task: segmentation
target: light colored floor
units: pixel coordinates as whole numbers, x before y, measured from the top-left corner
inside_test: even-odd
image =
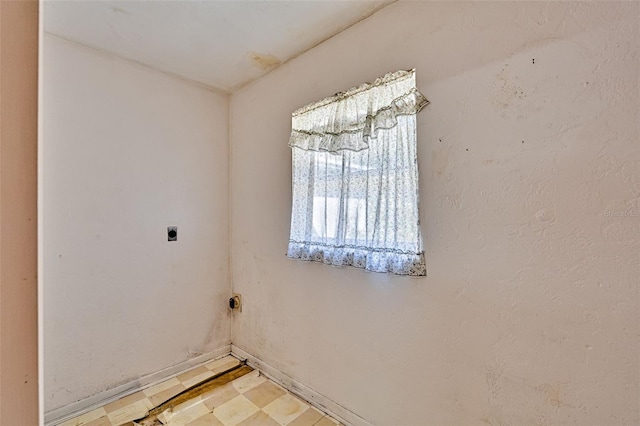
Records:
[[[170,426],[334,426],[339,423],[260,374],[257,369],[236,379],[162,412],[157,416],[158,424]],[[229,356],[212,362],[183,374],[62,423],[58,426],[118,426],[122,425],[135,426],[134,420],[144,417],[153,409],[185,390],[212,377],[239,365],[239,360]]]
[[[256,369],[254,371],[195,399],[189,401],[177,407],[171,412],[166,412],[157,417],[165,424],[171,426],[279,426],[335,426],[340,424],[263,376]]]

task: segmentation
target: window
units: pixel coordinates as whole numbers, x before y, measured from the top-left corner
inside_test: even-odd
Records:
[[[415,87],[415,70],[390,73],[372,83],[368,83],[301,108],[292,114],[292,130],[289,145],[292,149],[292,185],[293,193],[291,230],[287,256],[291,258],[317,261],[332,265],[350,265],[378,272],[390,272],[403,275],[426,275],[426,270],[419,225],[418,202],[418,175],[416,151],[416,113],[429,102]]]

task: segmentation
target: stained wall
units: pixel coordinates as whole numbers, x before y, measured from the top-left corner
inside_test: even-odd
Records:
[[[46,412],[124,384],[134,384],[140,378],[223,348],[230,344],[230,318],[225,302],[230,291],[228,263],[228,96],[46,34],[44,47],[42,168],[44,360],[44,406]],[[178,241],[168,243],[167,226],[178,226]]]
[[[234,317],[233,343],[376,425],[475,424],[535,424],[620,425],[640,422],[638,395],[638,278],[640,274],[640,192],[638,3],[596,2],[397,2],[255,82],[231,96],[231,267],[234,290],[243,295],[243,312]],[[301,106],[394,70],[416,68],[418,87],[432,103],[418,115],[421,220],[428,271],[427,278],[408,278],[286,259],[291,203],[290,113]]]

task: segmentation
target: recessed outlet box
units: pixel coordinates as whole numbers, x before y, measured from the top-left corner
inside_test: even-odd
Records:
[[[177,226],[169,226],[168,228],[167,226],[167,231],[168,241],[177,241]]]
[[[234,293],[230,299],[229,300],[229,306],[232,311],[235,311],[242,312],[242,297],[240,294]]]

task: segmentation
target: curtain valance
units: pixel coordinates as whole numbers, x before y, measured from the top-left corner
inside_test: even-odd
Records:
[[[376,79],[373,83],[366,83],[296,110],[292,115],[292,130],[288,146],[306,150],[336,152],[344,150],[360,151],[368,148],[370,139],[375,139],[379,129],[391,129],[397,125],[399,116],[415,114],[423,107],[428,104],[428,100],[417,90],[415,82],[415,70],[400,70]]]
[[[414,70],[401,70],[301,108],[292,114],[292,131],[289,144],[292,148],[292,208],[290,236],[287,253],[289,258],[321,262],[333,266],[349,265],[377,272],[389,272],[401,275],[425,276],[426,268],[419,223],[418,200],[417,128],[416,113],[429,102],[416,88]]]

